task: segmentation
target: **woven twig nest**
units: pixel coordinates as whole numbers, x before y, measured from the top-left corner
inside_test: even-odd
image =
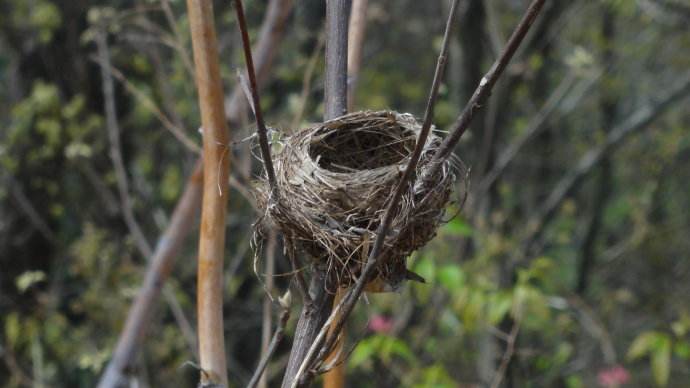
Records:
[[[257,189],[257,201],[266,218],[274,223],[295,246],[307,252],[316,263],[325,266],[340,286],[349,286],[356,280],[366,259],[386,205],[408,162],[421,126],[412,115],[388,111],[367,111],[349,114],[300,131],[284,139],[282,150],[273,157],[279,194],[270,198],[269,184],[263,178]],[[434,236],[443,216],[455,177],[453,163],[447,160],[431,184],[423,185],[419,182],[405,191],[381,256],[378,275],[395,289],[406,276],[405,259],[415,250],[423,246]],[[427,139],[416,174],[421,177],[441,139],[432,132]]]

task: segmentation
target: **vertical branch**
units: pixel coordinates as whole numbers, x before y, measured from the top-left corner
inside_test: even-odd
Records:
[[[326,63],[325,76],[325,106],[324,119],[329,120],[347,113],[347,89],[348,41],[348,25],[351,4],[351,0],[328,0],[326,10],[326,48],[325,59]]]
[[[347,58],[348,20],[351,4],[351,0],[327,0],[326,5],[325,99],[324,120],[328,120],[339,116],[347,112]],[[305,303],[296,327],[293,345],[282,384],[283,388],[297,386],[301,367],[318,334],[323,327],[331,311],[333,296],[327,292],[328,277],[326,268],[314,267],[309,289],[311,303]]]
[[[347,77],[348,81],[347,98],[348,111],[352,111],[354,106],[356,88],[360,70],[363,44],[366,26],[367,4],[369,0],[353,0],[349,23],[348,39]],[[345,372],[346,362],[338,362],[336,360],[342,352],[345,340],[345,330],[342,330],[340,339],[336,344],[334,349],[325,362],[335,361],[336,362],[332,369],[325,373],[323,377],[323,388],[341,388],[345,387]],[[334,298],[333,305],[336,306],[342,299],[346,290],[339,288]],[[329,335],[337,335],[338,333],[329,332]]]
[[[344,330],[338,341],[335,345],[334,349],[325,360],[326,365],[332,362],[336,364],[331,369],[323,375],[323,388],[345,388],[345,370],[346,362],[339,362],[338,358],[342,357],[342,350],[344,345],[345,337],[344,338],[345,331]],[[342,299],[345,293],[346,289],[339,288],[334,298],[333,303],[334,307],[338,305]],[[335,325],[331,324],[328,336],[337,335],[339,333],[334,333]],[[336,321],[340,317],[340,313],[336,313],[335,317]]]
[[[582,246],[580,260],[578,264],[577,278],[575,292],[582,297],[589,285],[589,275],[595,259],[595,251],[597,239],[602,226],[603,213],[611,192],[612,176],[611,159],[607,154],[602,159],[596,180],[592,212]],[[615,33],[614,26],[614,13],[610,6],[605,6],[602,19],[603,57],[603,66],[610,67],[614,61],[613,42]],[[616,106],[616,100],[610,91],[601,91],[600,104],[602,123],[601,127],[604,134],[614,125]]]
[[[219,68],[217,46],[212,4],[211,0],[188,0],[187,2],[192,40],[196,77],[203,132],[203,169],[204,175],[198,265],[197,301],[199,346],[201,374],[201,386],[227,386],[226,361],[224,345],[223,318],[223,262],[225,235],[225,217],[228,191],[226,187],[229,173],[229,165],[227,157],[228,129],[225,120],[222,85]]]
[[[277,239],[277,235],[276,231],[272,229],[269,233],[268,242],[266,248],[266,258],[265,271],[266,281],[265,286],[268,293],[272,293],[274,287],[275,255]],[[271,341],[272,313],[272,302],[268,295],[266,295],[263,302],[262,339],[261,350],[262,358],[267,358],[270,339]],[[260,388],[268,388],[266,374],[262,374],[257,386]]]
[[[355,94],[358,79],[361,65],[363,43],[366,27],[367,8],[368,0],[353,0],[351,13],[349,22],[348,39],[347,77],[348,83],[347,103],[348,111],[352,111],[354,106]]]

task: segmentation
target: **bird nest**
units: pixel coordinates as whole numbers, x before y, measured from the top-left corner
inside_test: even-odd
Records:
[[[349,114],[300,131],[284,139],[282,150],[274,156],[278,195],[271,196],[267,180],[262,179],[257,188],[257,202],[267,218],[275,224],[293,244],[307,253],[317,265],[323,265],[340,287],[350,286],[358,277],[376,237],[376,232],[387,204],[408,162],[421,127],[412,115],[388,111],[366,111]],[[405,260],[410,254],[433,238],[444,214],[455,178],[455,164],[447,160],[438,173],[424,184],[418,180],[406,189],[395,211],[395,217],[381,254],[378,275],[395,289],[406,277],[407,272]],[[427,139],[416,172],[417,177],[422,177],[442,139],[432,132]]]

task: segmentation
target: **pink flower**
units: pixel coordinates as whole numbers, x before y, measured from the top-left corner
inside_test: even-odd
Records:
[[[374,315],[370,320],[368,326],[369,330],[374,332],[383,334],[388,333],[392,330],[394,323],[392,319],[381,315]]]
[[[598,383],[603,387],[609,388],[618,387],[626,383],[630,380],[630,374],[625,368],[620,365],[616,365],[599,371],[597,378]]]

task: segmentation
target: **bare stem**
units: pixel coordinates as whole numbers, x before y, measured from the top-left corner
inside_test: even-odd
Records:
[[[235,8],[242,39],[248,77],[250,82],[250,86],[257,126],[257,130],[262,158],[263,160],[272,194],[278,195],[275,174],[271,156],[266,127],[263,117],[254,66],[245,17],[243,9],[242,0],[235,0]]]
[[[210,0],[188,0],[187,2],[195,66],[196,79],[203,132],[203,168],[204,176],[198,266],[197,302],[199,346],[201,374],[200,386],[227,386],[226,362],[223,323],[223,265],[225,234],[225,218],[228,192],[226,188],[229,172],[229,165],[227,156],[229,137],[225,116],[212,3]]]
[[[282,312],[277,326],[267,350],[263,356],[249,383],[248,382],[247,388],[254,388],[263,374],[270,359],[282,339],[283,339],[286,325],[289,319],[289,305],[288,308],[284,308]]]
[[[482,106],[491,93],[492,89],[496,82],[500,77],[535,20],[544,4],[546,0],[534,0],[530,5],[523,17],[511,36],[500,56],[494,63],[488,73],[483,77],[462,113],[453,125],[450,135],[445,138],[432,160],[432,166],[426,174],[426,177],[430,179],[436,175],[442,166],[444,161],[449,157],[462,136],[469,126],[475,114]]]
[[[353,0],[352,8],[349,22],[348,41],[347,80],[348,78],[348,94],[347,98],[348,106],[348,111],[353,111],[354,99],[361,63],[363,42],[366,28],[367,6],[368,0]]]

